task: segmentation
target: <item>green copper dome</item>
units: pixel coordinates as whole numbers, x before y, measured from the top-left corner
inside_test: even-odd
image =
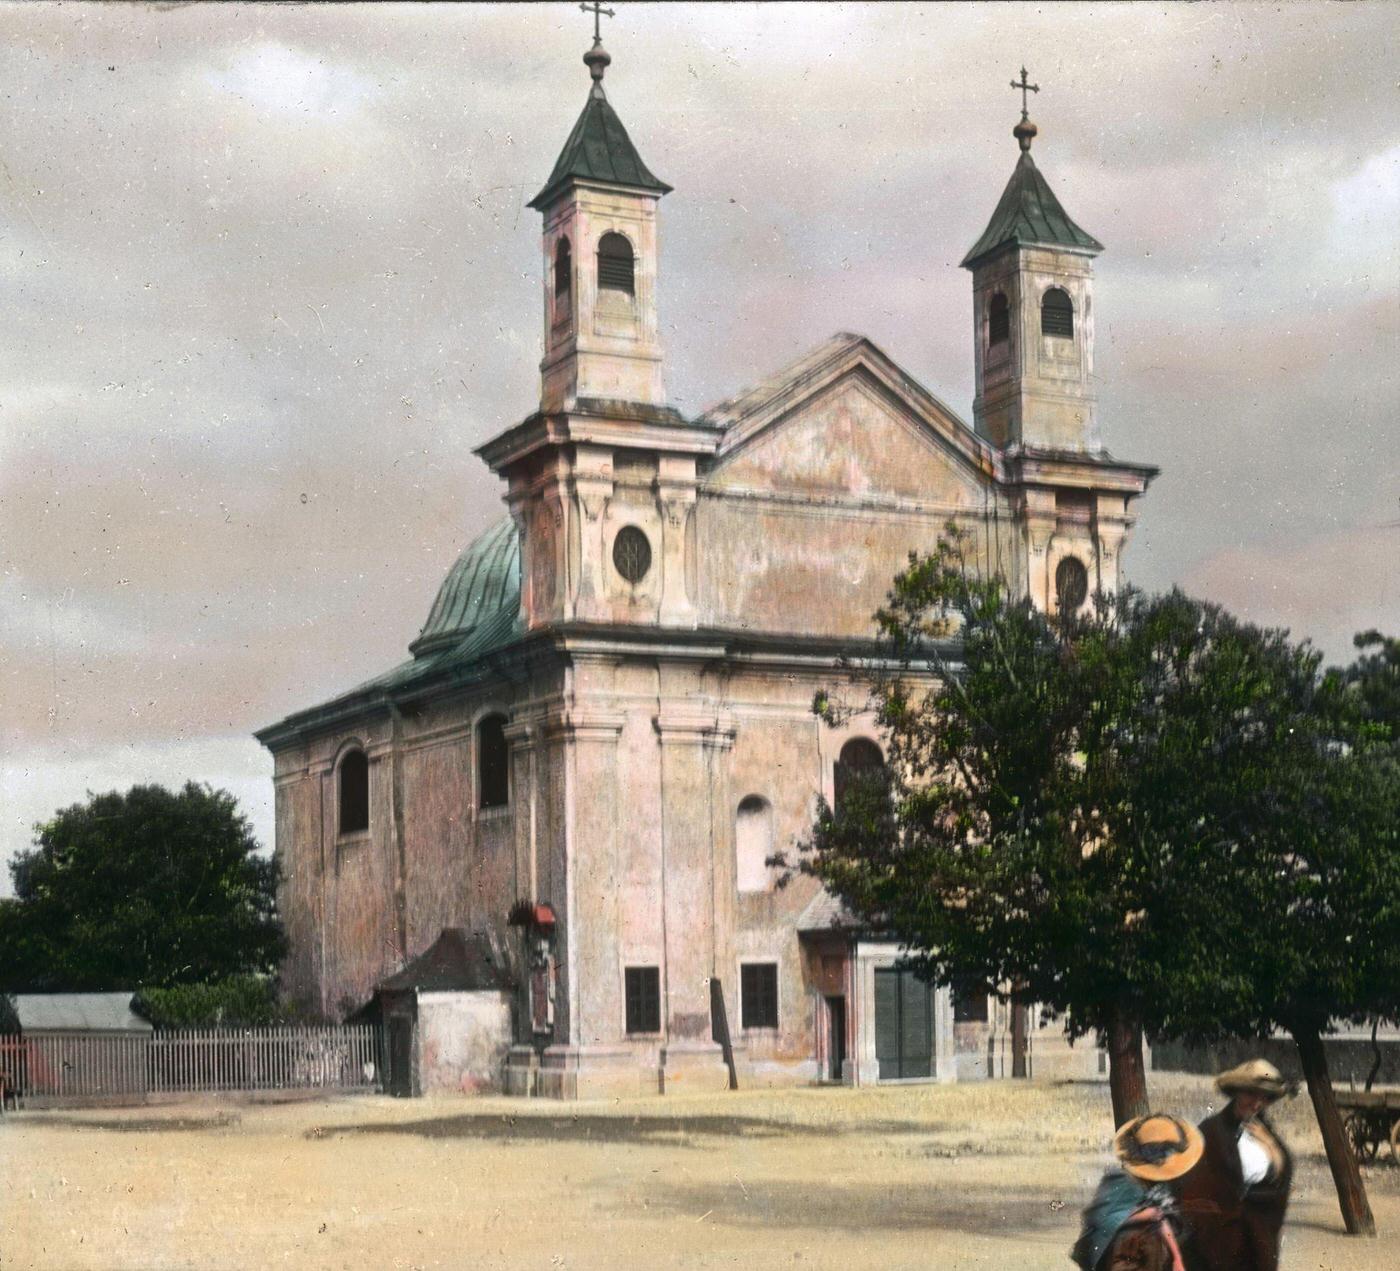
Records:
[[[458,657],[483,653],[502,645],[519,635],[520,561],[518,535],[512,518],[506,516],[470,544],[457,559],[440,588],[421,632],[409,649],[417,658],[455,644]]]

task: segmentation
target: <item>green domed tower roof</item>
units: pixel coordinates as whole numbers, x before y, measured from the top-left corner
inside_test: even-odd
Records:
[[[520,557],[518,535],[511,517],[505,517],[467,546],[452,567],[439,590],[423,628],[409,649],[416,658],[456,645],[457,657],[468,657],[495,649],[521,634],[519,626],[520,583]]]

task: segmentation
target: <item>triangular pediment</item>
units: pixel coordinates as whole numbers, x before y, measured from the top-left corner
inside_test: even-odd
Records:
[[[984,487],[990,475],[991,451],[963,422],[866,339],[855,336],[838,336],[769,380],[706,413],[705,420],[725,429],[709,484],[860,498],[955,499]]]

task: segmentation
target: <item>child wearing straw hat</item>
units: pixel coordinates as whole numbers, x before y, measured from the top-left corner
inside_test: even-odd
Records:
[[[1204,1146],[1201,1133],[1188,1123],[1170,1115],[1156,1114],[1134,1119],[1119,1129],[1114,1140],[1115,1152],[1123,1168],[1106,1173],[1083,1217],[1082,1233],[1070,1256],[1085,1271],[1186,1271],[1181,1248],[1183,1231],[1175,1200],[1174,1187],[1200,1160]]]
[[[1281,1229],[1288,1202],[1293,1166],[1290,1152],[1265,1115],[1265,1108],[1294,1089],[1273,1065],[1262,1059],[1253,1059],[1219,1075],[1214,1084],[1229,1100],[1225,1107],[1199,1124],[1205,1146],[1201,1165],[1181,1187],[1181,1207],[1195,1234],[1195,1253],[1202,1271],[1276,1271],[1279,1259]]]

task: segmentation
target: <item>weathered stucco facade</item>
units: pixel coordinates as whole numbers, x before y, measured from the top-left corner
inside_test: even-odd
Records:
[[[544,216],[544,348],[540,408],[478,452],[502,479],[509,517],[468,548],[446,581],[408,662],[367,685],[261,732],[275,756],[289,991],[332,1011],[352,1008],[450,926],[493,936],[519,960],[514,1047],[500,1079],[511,1089],[566,1096],[800,1080],[952,1079],[957,1071],[952,1002],[899,969],[897,948],[847,926],[809,877],[781,886],[766,858],[804,838],[820,797],[834,801],[839,769],[880,743],[859,688],[845,683],[840,658],[874,653],[872,615],[911,550],[931,548],[949,521],[967,531],[978,560],[1048,608],[1119,586],[1121,551],[1152,469],[1114,461],[1099,445],[1091,392],[1090,272],[1097,244],[1069,221],[1040,177],[1019,169],[972,257],[978,427],[971,428],[863,337],[841,334],[754,388],[692,419],[665,405],[657,316],[657,204],[668,189],[643,166],[601,89],[606,56],[595,44],[591,97],[546,187],[532,203]],[[839,729],[818,721],[810,707],[819,688],[845,693],[854,712]],[[1028,220],[1020,187],[1036,198]]]

